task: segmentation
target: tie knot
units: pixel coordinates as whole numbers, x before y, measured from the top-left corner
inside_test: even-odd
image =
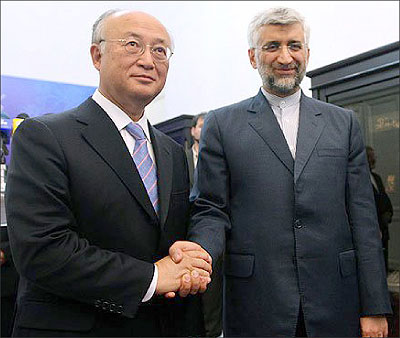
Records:
[[[126,130],[136,139],[134,140],[141,140],[146,139],[144,132],[140,125],[136,123],[131,122],[126,126]]]

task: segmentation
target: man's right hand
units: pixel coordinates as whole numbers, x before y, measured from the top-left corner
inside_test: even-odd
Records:
[[[172,259],[175,263],[179,263],[181,260],[183,256],[183,252],[189,252],[194,251],[198,253],[205,260],[211,265],[212,263],[212,259],[208,252],[202,248],[199,244],[193,242],[187,241],[176,241],[169,249],[169,254]]]
[[[175,263],[179,263],[182,259],[184,254],[193,255],[197,258],[203,259],[205,261],[212,267],[212,259],[208,252],[202,248],[199,244],[193,242],[187,241],[177,241],[170,247],[169,252],[170,256]],[[197,277],[189,274],[185,274],[182,278],[179,293],[180,297],[185,297],[189,294],[203,293],[207,290],[207,285],[211,282],[211,278],[207,278],[202,276]],[[170,292],[166,294],[165,293],[165,297],[170,298],[176,297],[174,292]],[[210,274],[211,275],[212,271],[211,269]]]
[[[159,295],[164,294],[168,298],[174,297],[178,290],[181,296],[185,296],[190,292],[187,292],[187,285],[190,285],[189,291],[193,294],[199,292],[201,281],[204,280],[208,282],[211,280],[210,275],[212,271],[211,266],[207,261],[202,258],[205,255],[194,252],[183,252],[179,263],[175,263],[170,256],[165,257],[155,263],[158,269],[158,279],[155,293]]]
[[[3,251],[1,249],[0,252],[0,266],[4,264],[6,261],[5,255]]]

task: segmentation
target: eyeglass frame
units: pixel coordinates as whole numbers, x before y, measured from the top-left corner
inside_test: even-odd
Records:
[[[153,60],[160,62],[168,62],[174,53],[171,49],[170,47],[166,46],[166,50],[170,50],[170,56],[165,59],[166,60],[162,60],[155,58],[153,49],[154,45],[152,45],[141,43],[140,39],[138,39],[139,41],[135,40],[119,39],[101,39],[98,44],[100,44],[103,42],[118,42],[123,43],[123,46],[127,53],[133,55],[139,56],[143,55],[146,49],[145,47],[150,47],[150,52],[152,56]],[[132,41],[138,43],[142,46],[142,51],[138,53],[134,53],[129,51],[127,48],[128,44]]]
[[[307,45],[305,43],[298,41],[290,41],[287,45],[283,45],[279,42],[275,41],[271,41],[267,43],[260,47],[253,47],[253,48],[265,53],[272,54],[276,53],[281,52],[282,48],[282,46],[285,46],[287,50],[290,55],[295,54],[301,52],[306,49]],[[268,45],[272,45],[270,44],[279,44],[279,45],[276,50],[272,51],[268,51],[267,49]],[[294,44],[297,44],[301,46],[301,49],[296,51],[297,50],[291,50],[290,46]]]

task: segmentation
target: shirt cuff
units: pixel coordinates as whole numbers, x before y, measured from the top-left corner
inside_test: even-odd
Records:
[[[150,300],[153,296],[156,290],[157,283],[158,277],[158,269],[156,265],[154,263],[155,270],[154,268],[154,273],[153,278],[149,287],[143,299],[142,298],[142,302],[146,302]]]

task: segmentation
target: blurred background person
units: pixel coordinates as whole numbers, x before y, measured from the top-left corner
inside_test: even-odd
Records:
[[[14,264],[12,253],[10,249],[4,206],[4,193],[7,180],[7,167],[6,158],[9,154],[9,150],[6,143],[6,137],[2,131],[1,140],[1,185],[1,225],[1,242],[0,246],[1,264],[1,324],[0,337],[7,337],[11,335],[12,327],[13,323],[19,276]],[[26,113],[20,113],[13,120],[13,129],[11,135],[14,133],[20,123],[30,116]]]
[[[375,202],[377,213],[379,226],[381,234],[382,245],[384,253],[384,258],[386,269],[387,274],[389,270],[388,263],[388,245],[390,237],[389,234],[389,224],[391,223],[393,214],[393,209],[392,204],[389,197],[386,192],[382,179],[378,174],[374,172],[376,165],[376,157],[374,149],[370,146],[366,146],[367,157],[370,170],[370,176],[374,194]]]
[[[1,240],[0,247],[0,262],[1,266],[0,270],[1,282],[1,320],[0,337],[10,337],[13,321],[15,304],[19,277],[15,268],[10,248],[7,230],[7,226],[1,226],[0,231]]]
[[[193,142],[191,147],[186,147],[185,151],[188,162],[190,185],[191,189],[194,181],[194,172],[197,165],[199,149],[199,142],[202,128],[204,123],[204,119],[206,115],[206,111],[193,117],[191,130],[192,142]]]

